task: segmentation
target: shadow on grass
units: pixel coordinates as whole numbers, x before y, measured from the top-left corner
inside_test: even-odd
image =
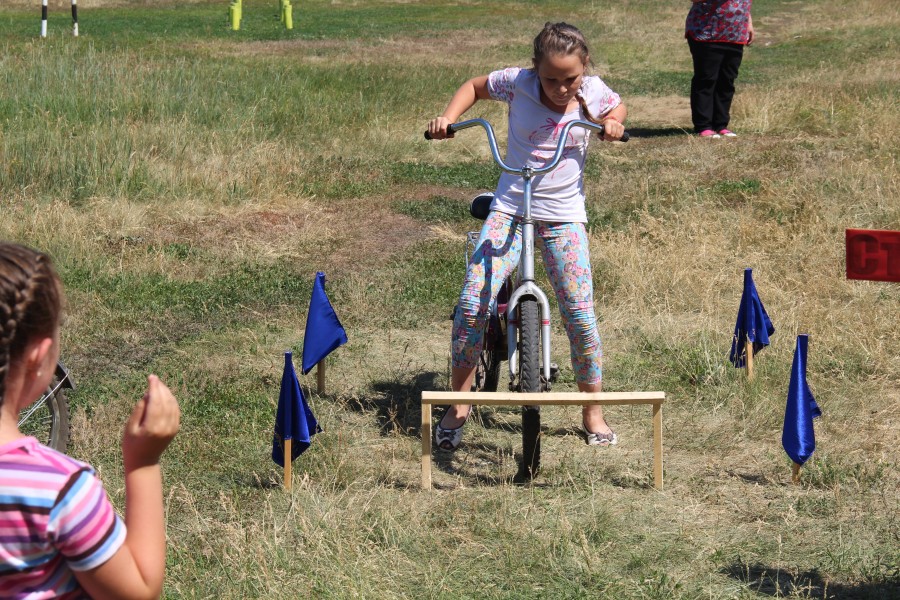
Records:
[[[879,582],[844,583],[826,580],[817,569],[798,572],[783,570],[757,563],[748,565],[742,562],[736,562],[721,569],[720,572],[742,582],[753,592],[774,597],[801,597],[843,600],[900,600],[900,578],[895,577]]]
[[[678,127],[652,128],[628,128],[627,130],[631,138],[653,138],[690,135],[693,133],[690,130]]]
[[[466,443],[453,453],[435,448],[432,456],[433,464],[442,472],[465,479],[468,485],[501,486],[516,485],[515,477],[521,457],[517,454],[513,455],[502,447],[494,444],[482,442]],[[549,483],[539,478],[526,484],[537,487],[548,487]],[[435,487],[441,489],[452,489],[456,487],[436,483]]]

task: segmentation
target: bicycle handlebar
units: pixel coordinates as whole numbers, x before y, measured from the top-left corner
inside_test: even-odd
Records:
[[[493,158],[503,171],[513,174],[522,174],[525,168],[514,169],[506,164],[501,158],[492,126],[486,120],[478,118],[448,125],[447,134],[452,135],[461,130],[476,126],[480,126],[485,129]],[[531,169],[532,175],[541,175],[553,170],[559,162],[565,149],[565,142],[568,137],[569,131],[574,127],[580,127],[596,132],[602,136],[604,132],[604,126],[583,120],[574,120],[567,123],[560,135],[556,151],[550,161],[544,167]],[[626,131],[620,141],[627,142],[630,136]],[[426,140],[432,140],[430,134],[426,131],[424,135]]]

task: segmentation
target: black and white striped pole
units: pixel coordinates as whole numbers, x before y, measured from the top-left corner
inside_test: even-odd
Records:
[[[48,7],[48,0],[42,0],[41,38],[47,38]],[[73,36],[77,38],[79,34],[78,29],[77,6],[77,0],[71,0],[71,11],[73,23]]]

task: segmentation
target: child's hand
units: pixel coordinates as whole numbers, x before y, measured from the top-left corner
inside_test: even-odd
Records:
[[[157,464],[161,455],[179,430],[180,424],[180,411],[177,401],[170,391],[157,376],[151,374],[148,378],[148,388],[142,399],[136,404],[126,425],[122,443],[123,455],[126,472],[145,466]]]
[[[447,126],[452,125],[452,121],[444,117],[439,117],[430,121],[428,125],[428,133],[432,139],[439,139],[452,138],[453,135],[447,135]]]
[[[624,125],[614,118],[607,118],[601,121],[604,128],[604,132],[603,139],[606,141],[617,141],[621,139],[625,131]]]

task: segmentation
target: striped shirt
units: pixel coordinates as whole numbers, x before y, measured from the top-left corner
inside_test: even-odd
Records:
[[[0,445],[0,598],[86,598],[73,573],[93,569],[103,564],[115,554],[125,541],[126,526],[115,512],[94,470],[88,465],[42,445],[31,436]]]

